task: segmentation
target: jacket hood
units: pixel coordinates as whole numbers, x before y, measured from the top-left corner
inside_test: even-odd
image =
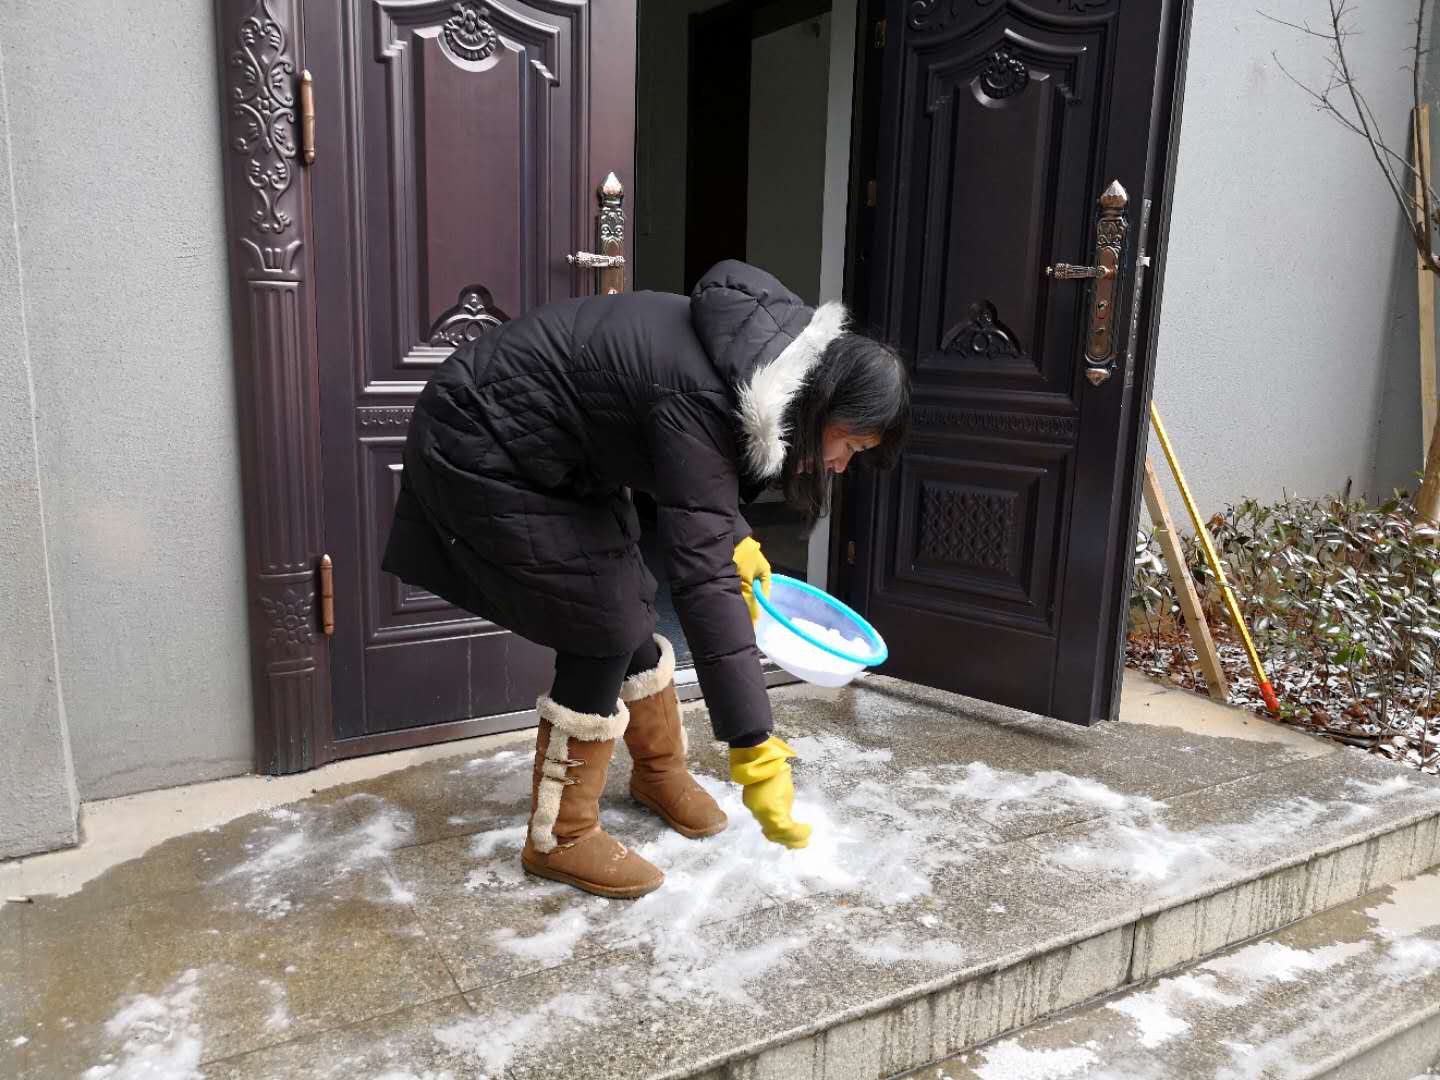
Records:
[[[700,279],[691,295],[691,322],[717,371],[736,389],[736,418],[740,427],[746,468],[753,477],[766,481],[779,475],[785,460],[789,433],[785,425],[785,413],[832,341],[844,331],[849,316],[840,302],[829,302],[813,309],[766,271],[733,259],[716,265]]]

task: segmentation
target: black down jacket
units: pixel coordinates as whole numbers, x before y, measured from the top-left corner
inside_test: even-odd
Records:
[[[639,524],[626,487],[652,493],[675,602],[718,739],[770,729],[771,717],[752,629],[732,561],[733,545],[749,533],[738,508],[780,472],[786,452],[782,419],[788,403],[845,321],[838,303],[812,310],[769,274],[743,263],[726,261],[702,278],[691,297],[645,292],[578,299],[537,308],[463,347],[438,368],[416,404],[405,449],[402,487],[383,566],[399,577],[544,646],[589,656],[627,655],[647,640],[655,625],[655,583],[638,549]]]

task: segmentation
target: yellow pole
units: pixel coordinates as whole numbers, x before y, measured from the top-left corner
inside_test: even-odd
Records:
[[[1150,410],[1153,427],[1194,527],[1206,560],[1219,583],[1225,608],[1242,640],[1251,667],[1268,710],[1273,715],[1280,715],[1279,701],[1252,640],[1237,600],[1221,565],[1218,554],[1188,487],[1156,406],[1152,400]]]

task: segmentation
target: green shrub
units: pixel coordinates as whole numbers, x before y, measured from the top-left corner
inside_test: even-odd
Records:
[[[1436,717],[1440,672],[1440,532],[1427,524],[1416,524],[1409,502],[1398,497],[1378,507],[1343,499],[1323,501],[1290,498],[1270,506],[1248,500],[1212,518],[1209,527],[1254,639],[1289,717],[1356,742],[1382,743],[1428,765],[1439,741],[1425,742],[1427,725]],[[1153,535],[1142,533],[1137,543],[1134,587],[1131,594],[1132,656],[1151,671],[1168,647],[1174,667],[1185,668],[1175,647],[1184,630],[1176,595]],[[1234,640],[1223,615],[1220,591],[1193,537],[1185,537],[1183,547],[1211,628],[1232,645],[1226,671],[1233,667]]]

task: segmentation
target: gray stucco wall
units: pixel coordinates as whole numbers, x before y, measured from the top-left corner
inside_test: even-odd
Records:
[[[16,239],[3,51],[0,47],[0,553],[0,688],[0,847],[0,859],[75,843],[77,799],[57,663],[35,434],[31,362],[23,300],[23,274]]]
[[[251,767],[252,737],[235,396],[229,332],[213,6],[208,0],[131,0],[57,8],[41,0],[7,0],[0,8],[0,42],[6,63],[19,249],[25,272],[24,310],[33,365],[40,466],[60,674],[80,795],[95,798],[244,772]],[[0,616],[5,635],[21,630],[8,606]]]
[[[745,258],[769,271],[810,304],[818,303],[826,156],[829,56],[831,49],[831,19],[828,13],[755,39],[752,46],[749,154]]]
[[[1327,76],[1324,43],[1273,23],[1256,12],[1256,7],[1296,20],[1324,23],[1324,0],[1287,0],[1266,5],[1250,0],[1204,0],[1195,6],[1157,363],[1156,397],[1200,506],[1207,513],[1248,495],[1270,500],[1288,491],[1316,497],[1342,490],[1349,481],[1357,494],[1384,495],[1421,466],[1414,256],[1402,235],[1403,221],[1363,141],[1317,111],[1275,62],[1309,84],[1323,85]],[[1405,150],[1409,113],[1408,42],[1413,39],[1412,6],[1375,2],[1354,5],[1349,50],[1355,71],[1393,146]]]

